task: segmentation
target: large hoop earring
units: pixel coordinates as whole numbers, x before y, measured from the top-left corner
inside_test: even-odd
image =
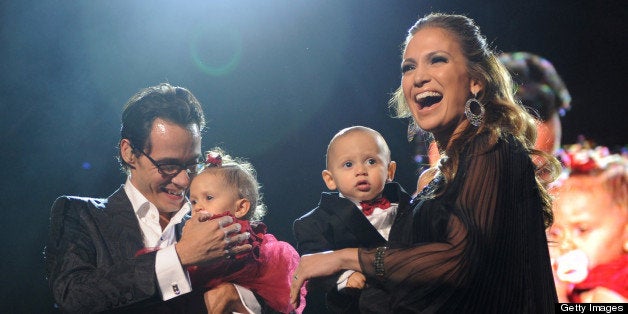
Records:
[[[474,94],[473,98],[466,101],[465,106],[465,114],[470,123],[475,126],[479,126],[482,122],[485,114],[485,110],[484,106],[476,97],[477,94]],[[475,107],[478,107],[479,113],[475,113],[471,110],[476,110],[471,108],[475,103]]]

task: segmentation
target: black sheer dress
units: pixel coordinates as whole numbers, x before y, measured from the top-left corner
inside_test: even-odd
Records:
[[[438,176],[416,197],[414,208],[404,217],[398,217],[400,224],[391,232],[389,247],[384,256],[384,276],[376,276],[374,266],[375,250],[360,249],[359,256],[362,270],[370,278],[382,281],[388,290],[387,308],[394,313],[553,313],[557,299],[551,269],[543,218],[541,197],[534,176],[534,165],[520,143],[511,136],[501,139],[490,148],[486,137],[479,136],[466,148],[455,177],[444,193],[434,198],[429,198],[429,194],[443,189],[443,177]]]

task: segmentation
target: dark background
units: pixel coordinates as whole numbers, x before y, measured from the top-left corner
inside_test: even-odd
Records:
[[[269,213],[264,221],[279,239],[294,243],[291,230],[292,221],[316,205],[321,191],[326,189],[320,177],[326,144],[334,133],[347,126],[361,124],[380,130],[388,141],[398,165],[397,180],[412,191],[417,177],[411,146],[406,140],[406,122],[390,118],[386,106],[390,93],[399,85],[400,45],[416,18],[432,11],[466,14],[475,19],[494,48],[500,51],[522,50],[539,54],[551,60],[571,91],[573,109],[563,118],[563,143],[573,143],[581,133],[598,143],[612,147],[627,144],[625,80],[626,5],[624,1],[364,1],[281,1],[119,1],[13,1],[0,3],[0,139],[2,172],[0,205],[3,215],[0,231],[4,243],[0,263],[2,313],[50,312],[53,302],[47,288],[42,255],[47,235],[49,207],[58,195],[107,196],[125,180],[115,160],[121,107],[132,94],[144,87],[165,81],[189,88],[203,104],[209,126],[204,135],[204,150],[218,144],[236,156],[246,157],[257,167]]]

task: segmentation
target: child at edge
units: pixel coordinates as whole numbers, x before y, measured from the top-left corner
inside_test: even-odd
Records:
[[[266,210],[262,202],[255,170],[249,162],[232,158],[217,148],[207,152],[206,165],[192,181],[190,187],[190,199],[193,217],[201,211],[211,212],[213,218],[229,215],[242,225],[242,232],[250,232],[249,242],[253,247],[252,251],[238,254],[227,259],[223,262],[189,269],[193,288],[209,290],[221,283],[228,282],[243,286],[258,294],[274,310],[284,313],[302,313],[305,303],[295,310],[289,302],[291,277],[299,262],[299,256],[295,249],[287,242],[279,241],[272,235],[266,232],[267,227],[260,221]],[[306,289],[301,289],[301,301],[305,302]],[[210,301],[206,292],[205,299],[208,311]]]
[[[621,303],[628,303],[628,157],[610,153],[606,147],[591,149],[576,143],[560,154],[566,169],[566,176],[556,181],[550,190],[555,197],[553,208],[555,220],[549,231],[549,247],[559,300],[561,302],[592,303],[596,302]]]
[[[328,144],[326,159],[326,169],[322,171],[322,178],[328,188],[339,192],[323,192],[318,206],[295,221],[293,227],[294,234],[298,244],[297,249],[301,255],[358,246],[373,247],[381,246],[386,244],[397,213],[408,209],[410,198],[397,182],[392,182],[397,164],[391,160],[391,153],[385,140],[379,132],[363,126],[353,126],[339,131]],[[326,304],[328,311],[337,313],[378,312],[378,309],[366,306],[361,300],[378,297],[379,288],[373,283],[367,282],[362,272],[342,271],[331,276],[311,280],[308,284],[308,304]]]

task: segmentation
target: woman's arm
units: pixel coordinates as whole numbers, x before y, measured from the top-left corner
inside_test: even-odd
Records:
[[[360,264],[358,258],[358,248],[348,248],[335,251],[330,251],[306,255],[302,256],[292,279],[290,298],[293,306],[298,307],[298,301],[300,290],[305,281],[312,278],[326,276],[334,274],[342,270],[350,270],[361,271]]]

